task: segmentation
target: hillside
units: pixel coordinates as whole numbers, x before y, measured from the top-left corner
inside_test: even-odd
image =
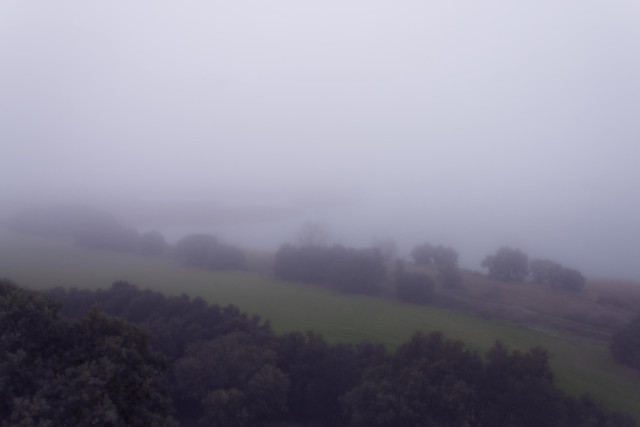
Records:
[[[498,339],[512,347],[524,349],[538,345],[549,349],[553,368],[562,389],[573,394],[588,392],[605,402],[612,408],[626,410],[640,420],[640,410],[635,403],[640,400],[640,378],[614,363],[604,343],[612,325],[625,319],[633,310],[637,294],[631,285],[618,284],[616,289],[627,293],[619,298],[604,282],[589,283],[585,292],[576,296],[529,286],[497,283],[468,274],[464,289],[441,292],[441,304],[461,309],[465,312],[438,307],[411,305],[380,298],[341,294],[311,286],[283,282],[252,273],[217,273],[181,267],[169,260],[80,249],[63,240],[48,240],[5,233],[0,236],[0,274],[23,286],[39,289],[60,285],[90,288],[107,287],[115,280],[125,279],[143,288],[151,288],[169,294],[187,293],[220,304],[233,303],[242,309],[269,319],[277,332],[312,329],[321,333],[331,342],[373,340],[394,348],[408,339],[415,330],[441,330],[449,337],[462,340],[473,349],[486,350]],[[592,326],[571,315],[571,307],[598,318],[594,307],[599,307],[605,315],[618,315],[608,324]],[[505,319],[518,320],[515,324]]]
[[[438,288],[438,305],[489,319],[500,319],[533,328],[548,329],[595,340],[604,345],[608,345],[612,331],[627,322],[640,311],[640,284],[636,283],[611,280],[588,280],[584,290],[578,293],[570,292],[531,282],[503,282],[492,280],[477,272],[465,271],[463,275],[464,286],[456,289]],[[426,268],[415,268],[436,277],[437,273]]]

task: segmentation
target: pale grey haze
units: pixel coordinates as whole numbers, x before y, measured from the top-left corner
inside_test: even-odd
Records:
[[[640,278],[640,7],[639,1],[320,1],[43,1],[1,0],[0,5],[0,199],[5,213],[36,203],[90,203],[111,209],[141,227],[161,226],[168,234],[204,226],[244,245],[274,248],[291,237],[305,220],[325,221],[336,241],[355,246],[369,245],[374,238],[395,237],[403,253],[419,242],[441,243],[458,249],[462,266],[478,269],[481,258],[503,245],[518,247],[533,257],[548,257],[596,277]],[[228,210],[207,222],[211,206]],[[257,208],[258,214],[243,216],[241,206]]]

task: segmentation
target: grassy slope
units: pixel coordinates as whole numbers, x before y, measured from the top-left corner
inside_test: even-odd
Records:
[[[2,232],[0,236],[0,277],[6,277],[23,286],[38,289],[59,285],[91,288],[108,287],[112,281],[123,279],[144,288],[150,288],[169,294],[187,293],[221,305],[233,303],[243,310],[270,319],[275,330],[279,332],[313,329],[321,333],[330,341],[355,341],[369,339],[394,347],[407,340],[415,330],[442,330],[448,337],[462,340],[475,350],[485,350],[499,339],[511,346],[524,349],[538,345],[547,348],[552,355],[551,362],[561,388],[570,393],[588,392],[601,399],[613,408],[625,410],[640,419],[640,378],[613,363],[607,348],[593,342],[546,331],[523,328],[506,322],[485,320],[451,311],[430,307],[420,307],[377,298],[339,294],[314,287],[283,282],[245,273],[215,273],[181,267],[167,260],[79,249],[66,243],[12,235]]]

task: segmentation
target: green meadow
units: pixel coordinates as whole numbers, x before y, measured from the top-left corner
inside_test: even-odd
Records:
[[[513,348],[526,349],[536,346],[545,347],[551,354],[551,363],[560,387],[570,394],[589,393],[606,403],[610,408],[627,411],[640,420],[640,376],[614,363],[606,347],[588,340],[550,331],[535,330],[502,321],[484,319],[448,310],[425,306],[416,306],[380,298],[343,294],[307,285],[283,282],[257,274],[238,272],[219,273],[182,267],[169,259],[88,250],[76,247],[69,241],[26,237],[2,231],[0,237],[0,276],[32,289],[44,289],[56,286],[91,288],[109,287],[115,280],[125,280],[142,288],[148,288],[172,295],[186,294],[201,297],[211,303],[237,305],[242,310],[269,320],[276,332],[311,329],[322,333],[329,342],[370,340],[383,343],[394,349],[418,330],[429,331],[440,330],[448,337],[464,341],[472,350],[485,351],[498,339]]]

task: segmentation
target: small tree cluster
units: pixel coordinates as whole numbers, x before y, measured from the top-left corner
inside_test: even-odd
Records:
[[[454,249],[440,245],[434,246],[428,243],[425,243],[412,248],[411,255],[416,264],[425,265],[435,265],[439,267],[452,266],[456,266],[458,261],[458,254]]]
[[[99,210],[80,206],[59,206],[40,209],[34,209],[23,212],[11,218],[8,222],[10,228],[21,233],[46,236],[72,237],[77,245],[88,248],[108,251],[138,253],[145,255],[160,255],[165,252],[166,244],[163,236],[157,231],[152,231],[145,233],[139,233],[133,228],[125,226],[113,216]]]
[[[610,350],[614,358],[617,362],[634,368],[640,370],[640,314],[639,314],[623,327],[614,333],[612,337],[612,341],[610,346]]]
[[[242,250],[233,246],[220,242],[216,237],[208,234],[201,233],[188,235],[177,242],[174,248],[174,256],[186,265],[214,270],[226,270],[243,269],[245,261],[245,256]]]
[[[565,267],[559,263],[546,259],[534,259],[529,261],[528,256],[520,250],[507,247],[501,247],[495,254],[489,255],[482,261],[482,267],[488,268],[488,273],[489,277],[499,280],[508,281],[522,281],[530,274],[535,283],[547,284],[551,286],[571,291],[578,292],[582,290],[585,284],[585,277],[577,270]]]
[[[438,278],[442,286],[449,288],[455,288],[460,286],[462,282],[462,277],[458,265],[458,253],[452,248],[440,245],[434,246],[428,243],[425,243],[412,248],[411,255],[415,263],[421,265],[435,265],[438,269]]]
[[[287,280],[297,281],[326,286],[353,293],[371,294],[375,292],[380,281],[384,278],[386,271],[383,257],[377,249],[361,249],[347,248],[340,245],[335,245],[330,247],[316,246],[309,246],[297,247],[286,243],[277,251],[274,272],[277,277]]]
[[[559,263],[545,259],[534,259],[529,264],[530,271],[534,282],[543,284],[547,284],[553,287],[558,287],[567,290],[577,292],[582,290],[585,284],[585,277],[577,270],[565,267]]]
[[[495,254],[489,255],[483,260],[481,264],[483,268],[488,268],[488,274],[491,278],[504,281],[523,281],[527,276],[529,271],[528,260],[528,256],[520,250],[507,247],[501,247]]]

